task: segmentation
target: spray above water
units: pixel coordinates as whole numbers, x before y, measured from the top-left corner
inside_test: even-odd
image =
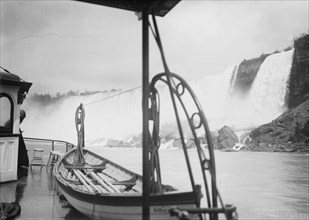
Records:
[[[285,99],[287,87],[287,83],[291,68],[293,54],[293,50],[279,53],[268,56],[263,62],[249,91],[245,94],[237,94],[233,93],[233,87],[237,78],[237,73],[238,65],[233,65],[227,68],[225,72],[220,76],[207,76],[201,79],[189,82],[190,85],[202,105],[204,112],[209,124],[210,129],[214,131],[219,129],[225,125],[235,128],[246,128],[267,123],[276,118],[286,110]],[[25,136],[30,137],[64,140],[69,142],[76,143],[77,139],[74,121],[75,109],[80,103],[84,104],[86,113],[85,124],[85,140],[91,141],[107,139],[111,138],[116,139],[127,139],[132,136],[140,134],[142,130],[142,97],[141,88],[115,96],[118,92],[104,93],[97,93],[93,95],[83,96],[72,96],[56,103],[45,106],[41,106],[27,98],[23,107],[27,112],[27,117],[23,126]],[[162,87],[159,92],[161,100],[161,125],[163,129],[168,124],[173,123],[175,118],[173,111],[168,103],[170,96],[167,88]],[[107,99],[110,95],[115,97]],[[87,103],[95,103],[88,106]]]

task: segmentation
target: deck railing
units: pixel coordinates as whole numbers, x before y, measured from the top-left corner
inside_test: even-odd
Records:
[[[28,153],[29,161],[30,164],[33,158],[33,149],[35,148],[39,148],[44,150],[43,153],[43,164],[46,165],[48,161],[49,157],[51,151],[57,151],[63,153],[65,153],[72,149],[72,148],[76,146],[71,143],[63,141],[57,140],[43,139],[35,138],[31,138],[25,137],[24,139]]]

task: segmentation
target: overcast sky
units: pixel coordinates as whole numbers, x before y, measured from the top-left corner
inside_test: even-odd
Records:
[[[6,0],[0,0],[1,5],[1,66],[18,75],[27,81],[34,82],[30,92],[51,93],[73,90],[108,90],[115,88],[124,90],[141,85],[142,60],[141,23],[133,12],[73,1],[53,0],[34,0],[30,1]],[[207,75],[219,75],[230,65],[239,63],[244,59],[248,59],[260,56],[261,54],[283,49],[292,44],[293,38],[302,33],[308,33],[309,7],[309,1],[225,1],[183,0],[170,12],[163,18],[157,18],[160,33],[170,70],[181,75],[188,80],[197,79]],[[152,36],[150,34],[150,72],[152,76],[163,71],[159,53]]]

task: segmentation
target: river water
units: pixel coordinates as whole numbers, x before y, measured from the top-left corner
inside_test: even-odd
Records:
[[[286,219],[297,220],[309,220],[309,154],[303,154],[272,153],[250,152],[227,152],[215,151],[218,187],[220,193],[223,199],[224,203],[231,203],[237,206],[239,219],[261,219],[282,220]],[[178,149],[174,150],[167,149],[165,150],[160,150],[160,158],[163,183],[171,185],[182,191],[191,190],[188,172],[184,160],[183,151]],[[142,173],[142,150],[134,148],[109,148],[89,147],[89,149],[127,168],[140,174]],[[200,169],[197,163],[193,163],[192,166],[194,171],[199,174],[196,177],[196,184],[202,184],[202,179],[200,173]],[[197,161],[196,151],[192,149],[188,151],[192,162]],[[202,202],[206,206],[205,198]]]

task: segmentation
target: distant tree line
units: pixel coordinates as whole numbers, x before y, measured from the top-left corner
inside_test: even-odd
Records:
[[[100,93],[120,92],[122,91],[119,89],[111,89],[113,90],[95,91],[88,91],[86,90],[82,92],[78,91],[79,90],[75,91],[71,90],[65,93],[63,93],[57,92],[56,95],[51,95],[48,93],[42,94],[36,93],[32,94],[29,98],[30,101],[41,104],[42,105],[47,105],[52,104],[65,99],[66,98],[76,96],[86,96],[95,94]]]

